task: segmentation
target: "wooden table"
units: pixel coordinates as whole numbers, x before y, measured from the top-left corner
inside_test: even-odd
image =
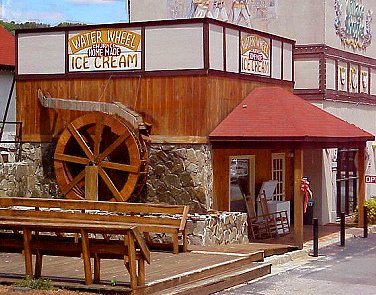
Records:
[[[124,236],[124,245],[127,249],[128,255],[124,255],[124,262],[130,274],[130,283],[132,288],[145,285],[145,260],[150,264],[150,253],[146,245],[144,240],[136,226],[131,226],[127,224],[100,221],[100,223],[89,221],[69,220],[54,218],[40,218],[40,219],[16,216],[0,216],[0,229],[6,230],[23,231],[23,247],[25,259],[25,269],[26,275],[33,276],[32,255],[32,238],[37,239],[40,232],[64,233],[67,234],[71,233],[80,235],[82,240],[82,247],[81,252],[84,264],[85,284],[93,284],[90,259],[91,255],[90,251],[89,234],[118,234]],[[98,264],[95,257],[94,278],[99,280],[99,255],[98,257]],[[42,259],[42,255],[39,255],[37,250],[36,263],[36,270],[41,269]],[[64,254],[66,249],[51,249],[56,251],[57,256],[69,256]],[[136,258],[136,245],[142,257]],[[138,272],[137,269],[137,259],[138,261]]]

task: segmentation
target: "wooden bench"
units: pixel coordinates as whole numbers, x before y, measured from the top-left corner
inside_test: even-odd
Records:
[[[42,268],[42,259],[43,255],[82,257],[84,265],[85,283],[89,284],[93,283],[90,258],[94,258],[94,282],[100,282],[100,259],[123,259],[130,276],[130,284],[133,289],[145,285],[145,261],[150,263],[150,252],[140,231],[136,226],[120,221],[114,216],[108,215],[106,219],[100,218],[93,219],[94,215],[85,213],[68,204],[60,207],[61,201],[18,198],[0,198],[0,230],[9,230],[0,234],[0,252],[24,253],[25,259],[25,271],[27,275],[33,276],[31,255],[36,254],[35,277],[40,277]],[[109,237],[113,234],[121,236],[123,240],[114,240]],[[62,211],[62,207],[69,210]]]
[[[188,244],[187,237],[186,224],[189,210],[189,206],[181,205],[171,205],[138,203],[116,202],[107,202],[79,200],[24,198],[0,198],[0,207],[18,206],[34,208],[27,213],[23,212],[22,215],[27,214],[31,217],[38,217],[42,210],[49,210],[48,216],[54,217],[54,213],[58,210],[77,210],[74,216],[68,214],[66,218],[71,218],[73,223],[77,219],[91,220],[97,222],[107,221],[127,223],[127,224],[137,226],[138,230],[144,234],[150,247],[165,248],[169,246],[164,243],[160,244],[153,243],[149,237],[149,233],[159,233],[170,234],[172,237],[172,249],[175,254],[179,253],[179,237],[181,237],[182,243],[182,251],[186,253]]]
[[[0,209],[0,229],[6,231],[0,233],[0,252],[20,252],[24,254],[26,275],[33,277],[32,254],[36,254],[35,271],[34,277],[40,278],[42,270],[42,259],[43,255],[74,257],[82,257],[84,266],[85,284],[100,283],[100,259],[106,258],[113,259],[123,259],[130,276],[130,285],[132,289],[145,286],[145,261],[150,263],[150,252],[141,234],[136,227],[131,227],[126,224],[109,222],[94,222],[82,218],[74,221],[70,218],[66,218],[68,214],[74,217],[75,213],[61,212],[54,212],[52,217],[48,211],[40,211],[39,217],[23,214],[31,211],[15,209]],[[116,241],[106,238],[110,234],[123,235],[123,241]],[[94,258],[94,281],[92,275],[90,258]],[[101,238],[96,237],[100,234]]]

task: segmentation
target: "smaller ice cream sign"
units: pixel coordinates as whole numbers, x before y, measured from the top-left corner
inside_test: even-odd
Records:
[[[244,73],[261,75],[266,76],[270,76],[270,41],[259,36],[254,34],[243,34],[241,40],[241,72]]]
[[[68,52],[69,60],[69,72],[92,71],[108,71],[131,70],[141,69],[141,54],[140,45],[141,35],[136,32],[129,31],[122,29],[100,29],[82,32],[71,36],[68,40],[69,48]]]

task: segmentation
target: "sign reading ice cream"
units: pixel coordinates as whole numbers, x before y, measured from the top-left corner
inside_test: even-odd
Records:
[[[254,74],[268,76],[270,75],[270,41],[255,34],[243,34],[241,40],[241,73]]]
[[[69,36],[68,42],[69,72],[94,71],[117,71],[136,70],[141,69],[141,53],[140,46],[141,36],[139,33],[122,29],[108,28],[110,29],[100,29],[83,32]]]

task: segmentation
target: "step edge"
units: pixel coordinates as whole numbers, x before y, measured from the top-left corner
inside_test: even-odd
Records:
[[[247,263],[255,263],[258,261],[264,261],[264,251],[257,251],[248,255],[239,257],[233,260],[229,261],[222,262],[214,265],[208,266],[202,268],[187,272],[175,275],[168,278],[165,278],[148,283],[145,285],[149,288],[158,288],[158,285],[169,283],[172,283],[176,281],[180,283],[185,280],[189,279],[191,277],[198,276],[197,280],[198,279],[206,277],[206,272],[213,275],[217,273],[223,272],[222,269],[232,266],[236,269],[243,267]],[[257,259],[253,259],[258,256],[262,256]]]
[[[157,292],[148,293],[146,294],[161,295],[159,294],[168,295],[176,295],[193,294],[191,292],[199,288],[202,288],[206,286],[211,286],[218,285],[230,279],[234,277],[238,278],[242,276],[246,276],[239,281],[234,284],[229,284],[225,287],[215,291],[216,292],[228,288],[235,286],[242,283],[252,281],[259,278],[263,277],[271,273],[272,263],[263,263],[262,264],[242,269],[236,271],[232,271],[229,276],[229,271],[221,274],[217,276],[212,276],[207,278],[203,278],[192,282],[179,285],[166,289],[157,291]],[[251,275],[252,279],[249,279],[248,275]],[[181,288],[178,290],[174,289]],[[256,275],[254,274],[260,272]]]

